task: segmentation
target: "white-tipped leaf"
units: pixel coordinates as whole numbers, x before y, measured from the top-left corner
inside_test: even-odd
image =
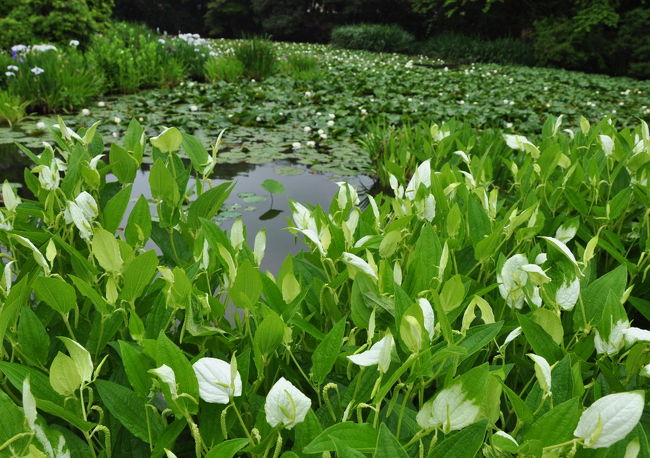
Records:
[[[552,394],[551,391],[551,369],[549,364],[545,358],[541,356],[531,353],[526,355],[534,361],[535,374],[541,389],[544,393],[548,395]]]
[[[443,390],[432,400],[426,402],[416,416],[416,420],[419,426],[426,428],[442,427],[443,432],[447,433],[455,430],[459,430],[475,422],[478,418],[480,414],[480,410],[479,406],[468,398],[462,389],[460,384],[456,384],[451,387]]]
[[[227,362],[216,358],[204,357],[195,362],[192,366],[196,375],[199,387],[199,395],[205,402],[212,403],[227,404],[232,397],[241,396],[242,390],[242,381],[238,371],[233,382],[231,372],[231,365]]]
[[[291,429],[297,424],[303,422],[311,406],[311,400],[289,381],[282,376],[273,386],[267,395],[264,408],[267,422],[273,427],[281,426],[287,429]]]
[[[634,391],[607,395],[599,399],[583,412],[574,433],[575,436],[583,440],[585,446],[589,448],[602,448],[611,446],[628,435],[640,420],[644,407],[644,391]]]
[[[390,365],[391,358],[391,354],[394,344],[394,340],[390,332],[386,336],[371,346],[371,348],[361,353],[353,355],[349,355],[347,359],[360,366],[367,366],[378,365],[380,371],[385,373]]]

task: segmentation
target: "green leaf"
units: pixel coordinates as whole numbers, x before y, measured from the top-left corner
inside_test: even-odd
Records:
[[[100,265],[106,272],[113,273],[113,274],[122,272],[123,262],[118,243],[114,235],[101,228],[97,228],[94,233],[92,244],[92,252]]]
[[[158,258],[154,250],[149,250],[134,258],[124,271],[124,282],[121,294],[121,298],[131,303],[140,297],[155,275],[158,264]]]
[[[305,446],[309,443],[322,432],[322,427],[316,414],[310,409],[307,414],[304,421],[295,425],[295,433],[294,450],[301,453]]]
[[[335,446],[331,438],[335,438],[340,440],[352,448],[361,452],[373,452],[377,441],[378,433],[369,423],[341,422],[327,428],[310,443],[304,448],[303,452],[310,454],[326,452],[335,450]]]
[[[76,305],[76,294],[74,288],[62,279],[58,277],[38,277],[33,284],[34,289],[39,299],[46,303],[56,311],[64,315],[70,312]]]
[[[255,332],[254,339],[255,349],[265,355],[273,353],[277,347],[281,344],[284,336],[285,326],[283,321],[280,316],[271,310],[267,310],[265,317],[259,325]]]
[[[533,412],[523,399],[516,393],[511,389],[504,383],[502,381],[502,387],[504,392],[517,416],[518,420],[524,423],[531,423],[533,420]]]
[[[230,290],[230,296],[237,307],[249,310],[253,309],[259,298],[263,289],[263,285],[260,279],[260,273],[247,259],[238,266],[235,280]]]
[[[115,233],[121,222],[128,205],[133,185],[128,185],[115,194],[107,203],[104,208],[102,213],[103,215],[103,226],[109,233]]]
[[[177,183],[175,179],[167,168],[163,160],[159,158],[157,158],[150,170],[149,177],[149,181],[151,192],[153,197],[165,203],[172,208],[176,206],[181,198]]]
[[[5,333],[10,326],[13,326],[18,315],[18,311],[28,300],[30,290],[29,285],[30,280],[29,276],[25,276],[13,286],[4,304],[0,309],[0,342],[4,342]],[[4,345],[0,345],[0,356],[4,355]]]
[[[503,321],[471,327],[468,331],[464,339],[457,343],[458,346],[466,349],[467,353],[463,359],[465,359],[481,349],[496,337],[503,325]]]
[[[129,216],[124,234],[126,239],[131,246],[142,245],[151,237],[152,223],[151,213],[149,207],[149,203],[145,197],[141,195],[138,199]]]
[[[114,142],[110,147],[109,156],[109,160],[113,174],[115,175],[120,183],[125,184],[132,183],[135,178],[136,172],[139,166],[137,160],[129,154],[127,150],[126,150]]]
[[[564,442],[573,438],[573,432],[577,426],[581,411],[581,407],[579,399],[577,397],[556,406],[536,420],[524,434],[524,440],[538,439],[544,447]]]
[[[172,368],[175,374],[179,393],[187,393],[198,401],[199,397],[198,383],[192,366],[179,347],[174,344],[165,334],[161,332],[157,340],[157,348],[156,361],[157,367],[165,364]],[[196,413],[197,409],[197,405],[193,403],[189,404],[190,413]]]
[[[96,289],[87,282],[78,277],[73,275],[69,275],[70,278],[83,297],[88,298],[93,304],[99,313],[103,315],[108,313],[108,304],[101,294],[98,293]]]
[[[562,358],[563,353],[560,347],[554,342],[552,338],[543,328],[526,316],[521,314],[518,314],[517,318],[522,329],[524,336],[533,349],[536,354],[545,358],[550,365]]]
[[[429,453],[428,458],[463,458],[476,456],[483,442],[487,426],[487,419],[482,421],[472,424],[457,432],[448,436],[441,442]]]
[[[43,324],[36,314],[32,311],[31,307],[23,307],[20,313],[20,319],[18,327],[18,342],[24,354],[31,360],[43,366],[47,363],[50,343],[49,337]]]
[[[625,290],[627,279],[627,268],[622,265],[602,276],[588,285],[581,294],[584,303],[586,320],[594,325],[600,319],[609,291],[618,298],[622,297]]]
[[[408,454],[397,439],[383,422],[379,428],[374,458],[409,458]]]
[[[285,192],[285,189],[283,184],[275,180],[271,179],[266,179],[261,185],[261,187],[268,191],[269,193],[274,194],[280,194]]]
[[[249,442],[249,440],[245,438],[239,438],[237,439],[231,439],[220,443],[209,451],[205,458],[231,458],[239,451],[246,446]]]
[[[455,309],[461,305],[465,295],[465,289],[460,275],[455,275],[444,283],[441,293],[440,298],[443,311],[447,313]]]
[[[149,393],[151,388],[152,382],[151,378],[147,371],[153,368],[148,359],[136,346],[130,343],[120,340],[119,345],[123,366],[130,384],[138,395],[145,398]]]
[[[334,445],[336,454],[337,457],[346,458],[366,458],[366,455],[352,448],[344,441],[335,437],[330,437]]]
[[[201,218],[210,219],[214,217],[221,208],[223,204],[230,194],[235,185],[229,182],[225,182],[201,194],[195,201],[190,204],[188,212],[188,221],[192,227],[198,226]]]
[[[53,389],[58,393],[64,396],[72,395],[81,385],[82,379],[72,358],[60,352],[55,357],[50,367],[50,383]]]
[[[197,172],[201,173],[204,166],[208,163],[210,156],[200,141],[194,136],[182,132],[182,147],[186,155],[190,158],[193,167]]]
[[[162,431],[161,423],[152,419],[153,414],[151,409],[147,408],[144,400],[137,396],[134,392],[123,386],[116,383],[100,379],[95,382],[95,386],[101,399],[108,409],[111,414],[134,436],[147,443],[153,444]]]
[[[72,359],[83,382],[90,382],[91,380],[94,366],[89,352],[85,348],[75,341],[69,338],[63,336],[59,336],[59,339],[63,342],[67,349],[69,354]]]
[[[341,318],[332,328],[325,337],[319,344],[314,351],[311,357],[312,363],[312,377],[317,385],[321,385],[333,367],[339,354],[345,332],[346,318]]]
[[[165,130],[157,136],[150,138],[150,143],[164,153],[168,153],[178,151],[180,147],[183,140],[181,132],[175,127],[165,128]]]

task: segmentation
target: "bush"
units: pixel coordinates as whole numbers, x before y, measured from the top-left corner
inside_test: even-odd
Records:
[[[32,48],[23,52],[15,65],[19,68],[15,73],[15,77],[8,78],[8,91],[13,94],[29,102],[29,108],[42,113],[49,113],[61,111],[71,111],[78,107],[86,105],[91,98],[101,93],[104,86],[103,72],[91,66],[87,60],[80,52],[72,51],[65,54],[53,49],[41,51]]]
[[[284,65],[288,74],[293,78],[299,80],[308,80],[317,78],[320,72],[318,61],[315,57],[304,54],[290,54],[286,59]]]
[[[271,42],[266,39],[258,37],[246,40],[235,49],[235,56],[243,65],[245,76],[259,80],[272,74],[275,70],[277,60],[273,45]]]
[[[112,7],[112,0],[24,0],[16,4],[5,18],[0,18],[0,47],[9,47],[15,44],[24,43],[33,43],[39,41],[55,42],[61,44],[66,44],[71,40],[85,41],[94,33],[104,29],[110,18]]]
[[[363,24],[349,25],[335,28],[331,34],[331,42],[335,47],[343,48],[365,50],[379,52],[406,52],[410,49],[414,41],[413,35],[407,32],[397,25]]]
[[[419,45],[418,49],[419,53],[452,62],[461,63],[469,63],[473,62],[488,63],[526,65],[534,64],[534,52],[530,45],[522,41],[509,38],[504,38],[493,40],[487,40],[453,32],[446,32],[432,37]]]
[[[30,102],[23,101],[21,98],[4,91],[0,91],[0,122],[7,123],[10,127],[24,119],[27,115],[25,109]]]
[[[170,40],[167,40],[165,50],[173,57],[180,61],[187,69],[190,77],[194,79],[203,79],[203,74],[204,64],[209,56],[210,50],[207,41],[203,39],[197,34],[182,34]]]
[[[211,82],[222,80],[230,82],[234,82],[242,76],[244,72],[244,67],[241,61],[232,56],[222,56],[220,57],[211,57],[205,62],[204,69],[204,73],[205,79]]]

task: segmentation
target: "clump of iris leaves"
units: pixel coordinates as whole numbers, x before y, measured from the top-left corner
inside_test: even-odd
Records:
[[[288,256],[277,273],[259,271],[266,243],[264,233],[255,234],[253,247],[240,220],[227,233],[212,221],[232,188],[229,183],[214,186],[210,180],[219,144],[208,145],[172,127],[151,138],[135,119],[107,154],[95,126],[75,132],[60,121],[52,131],[54,143],[37,156],[25,148],[34,165],[25,171],[26,190],[19,194],[5,182],[0,217],[3,274],[0,289],[1,389],[0,446],[3,456],[257,456],[262,457],[351,456],[648,456],[644,394],[650,373],[648,284],[650,136],[647,124],[621,129],[614,118],[592,125],[583,117],[577,127],[551,116],[534,139],[493,130],[481,132],[457,123],[430,126],[430,153],[410,156],[409,176],[397,176],[382,162],[388,192],[360,199],[354,188],[342,182],[327,211],[294,202],[290,229],[307,245],[300,255]],[[151,161],[148,196],[136,195],[132,183],[143,160]]]

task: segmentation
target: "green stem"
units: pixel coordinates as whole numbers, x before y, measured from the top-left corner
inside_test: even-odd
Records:
[[[234,401],[235,400],[231,401],[231,406],[232,406],[238,420],[251,444],[251,445],[255,444],[252,437],[242,418],[242,417]]]

